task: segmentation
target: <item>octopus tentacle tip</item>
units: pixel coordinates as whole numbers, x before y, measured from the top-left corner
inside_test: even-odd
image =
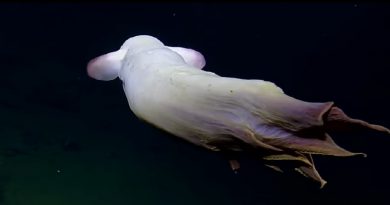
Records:
[[[352,157],[356,156],[357,157],[361,157],[366,158],[367,156],[367,154],[366,153],[358,152],[356,153],[352,153],[351,155],[345,156],[338,156],[341,157]]]
[[[238,170],[240,169],[240,163],[236,160],[229,160],[229,163],[232,170],[235,174],[238,174]]]
[[[278,172],[283,173],[284,171],[278,166],[269,164],[265,164],[265,166],[274,170]]]
[[[323,180],[320,182],[320,189],[323,189],[327,183],[327,181]]]
[[[328,112],[324,114],[323,119],[325,122],[325,126],[327,130],[332,131],[350,131],[362,129],[368,129],[389,134],[390,134],[390,129],[380,125],[368,123],[368,122],[359,119],[355,119],[350,117],[343,112],[343,110],[338,107],[334,106],[328,111]]]

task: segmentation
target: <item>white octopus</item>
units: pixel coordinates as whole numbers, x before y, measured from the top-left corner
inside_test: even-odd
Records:
[[[107,81],[113,80],[119,76],[131,110],[139,118],[178,137],[205,148],[223,153],[230,157],[230,165],[233,170],[237,170],[240,166],[235,156],[242,151],[247,151],[264,160],[265,165],[281,172],[285,167],[281,162],[285,161],[292,162],[292,168],[304,175],[319,182],[322,188],[326,183],[315,168],[311,155],[316,154],[338,156],[352,156],[364,153],[353,153],[338,146],[327,133],[331,131],[349,130],[356,129],[360,127],[372,129],[390,134],[390,130],[382,126],[370,124],[364,121],[350,118],[331,102],[318,103],[306,102],[290,97],[272,82],[260,80],[252,80],[224,77],[202,70],[205,65],[205,60],[202,54],[192,49],[166,46],[159,39],[146,35],[140,35],[127,39],[119,50],[98,57],[90,61],[87,68],[88,75],[94,79]]]

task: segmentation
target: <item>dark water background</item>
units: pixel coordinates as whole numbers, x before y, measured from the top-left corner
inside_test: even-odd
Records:
[[[312,102],[333,101],[351,116],[390,127],[390,83],[388,71],[390,67],[390,4],[257,4],[251,3],[243,4],[118,4],[0,4],[0,205],[70,205],[181,204],[265,205],[282,204],[389,204],[390,187],[389,166],[390,136],[369,132],[351,136],[345,135],[333,136],[337,143],[348,150],[367,153],[368,157],[337,158],[333,157],[314,157],[320,174],[329,182],[324,189],[319,190],[318,185],[297,174],[280,174],[263,166],[259,160],[243,159],[241,172],[237,175],[233,174],[225,160],[218,155],[179,140],[137,119],[130,111],[119,81],[103,82],[88,78],[85,70],[87,62],[94,57],[118,49],[127,38],[141,34],[154,35],[167,45],[193,48],[203,53],[207,61],[206,69],[223,76],[273,81],[292,97]]]

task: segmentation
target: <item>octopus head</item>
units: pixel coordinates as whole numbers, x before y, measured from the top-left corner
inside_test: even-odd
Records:
[[[138,53],[144,51],[160,48],[164,47],[164,45],[161,41],[154,37],[147,35],[139,35],[130,38],[126,40],[120,48],[120,50],[126,50],[128,51],[127,55]]]

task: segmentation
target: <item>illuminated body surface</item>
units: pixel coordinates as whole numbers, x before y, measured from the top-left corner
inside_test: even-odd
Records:
[[[222,77],[214,73],[201,70],[205,65],[204,57],[198,52],[191,49],[166,46],[156,38],[149,36],[142,35],[133,37],[127,40],[118,51],[107,54],[94,59],[88,64],[88,73],[90,77],[100,80],[112,80],[119,76],[123,83],[124,90],[131,109],[136,116],[176,136],[195,144],[211,150],[229,154],[241,151],[249,151],[265,161],[266,165],[280,171],[284,168],[277,163],[283,161],[293,162],[293,168],[308,177],[320,182],[322,187],[326,183],[320,176],[314,166],[311,154],[317,154],[339,156],[351,156],[362,153],[352,153],[336,145],[327,132],[352,129],[362,127],[390,133],[388,129],[378,125],[372,125],[360,120],[351,119],[331,102],[321,103],[312,103],[299,100],[288,96],[281,89],[271,82],[260,80],[250,80]],[[239,163],[233,158],[230,162],[233,170],[239,169]]]

